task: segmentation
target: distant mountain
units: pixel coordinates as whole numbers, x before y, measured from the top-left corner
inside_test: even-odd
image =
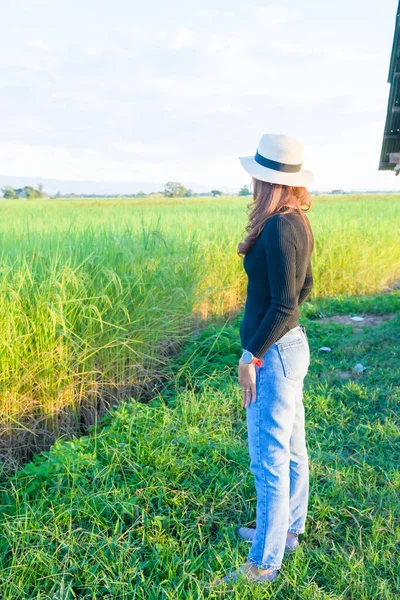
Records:
[[[16,188],[27,186],[37,187],[39,183],[43,184],[44,190],[48,193],[52,195],[58,192],[62,194],[74,193],[77,194],[126,194],[141,192],[147,193],[163,191],[166,182],[130,181],[122,181],[118,182],[106,181],[80,181],[49,179],[38,177],[30,177],[26,176],[16,177],[4,176],[0,175],[0,188],[8,186]],[[194,182],[188,182],[182,181],[181,183],[187,188],[199,193],[212,191],[213,186],[208,187]],[[221,188],[222,191],[229,192],[237,192],[237,188]]]

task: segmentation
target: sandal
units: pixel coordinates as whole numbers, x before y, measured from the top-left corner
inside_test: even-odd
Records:
[[[210,585],[211,586],[222,584],[237,583],[240,579],[256,584],[263,584],[266,582],[271,582],[275,580],[278,576],[278,569],[268,569],[267,573],[261,576],[255,575],[251,570],[251,565],[242,564],[239,569],[234,571],[223,577],[215,579]]]

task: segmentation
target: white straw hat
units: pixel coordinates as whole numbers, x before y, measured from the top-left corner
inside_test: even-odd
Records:
[[[241,164],[246,171],[255,178],[267,182],[293,186],[306,186],[313,181],[314,176],[312,171],[302,169],[304,147],[302,143],[291,137],[279,134],[264,134],[261,138],[258,147],[254,156],[239,157]]]

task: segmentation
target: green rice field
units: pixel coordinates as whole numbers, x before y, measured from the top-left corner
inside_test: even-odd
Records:
[[[252,197],[193,198],[79,199],[1,201],[0,318],[0,452],[3,458],[3,472],[12,471],[38,451],[46,449],[60,436],[68,437],[84,432],[114,404],[131,394],[146,400],[170,375],[170,358],[181,348],[190,332],[204,327],[214,318],[229,319],[240,311],[245,297],[246,276],[236,249],[244,234],[246,207]],[[313,256],[314,288],[309,300],[342,296],[369,295],[385,289],[400,278],[400,247],[399,243],[400,195],[316,196],[309,217],[313,227],[316,244]]]
[[[301,307],[301,323],[305,324],[311,351],[311,363],[304,390],[310,470],[309,517],[297,553],[285,558],[278,580],[260,589],[242,582],[232,591],[210,587],[210,582],[245,562],[249,547],[235,535],[238,526],[255,526],[255,489],[247,447],[246,419],[236,370],[241,352],[239,329],[247,281],[236,248],[244,233],[248,197],[149,199],[1,201],[0,348],[0,449],[3,469],[0,478],[0,600],[199,600],[215,598],[297,600],[397,600],[400,596],[399,350],[400,326],[400,195],[316,196],[309,216],[315,236],[313,291]],[[344,322],[349,315],[369,315],[365,324]],[[352,371],[357,362],[367,368],[361,374]],[[331,346],[331,353],[320,352],[321,346]]]
[[[238,526],[255,526],[256,495],[247,447],[246,419],[237,378],[239,315],[228,322],[214,322],[188,337],[181,351],[172,358],[171,376],[161,392],[144,404],[135,397],[121,403],[85,436],[69,441],[60,440],[0,486],[0,597],[5,600],[51,599],[117,600],[198,600],[219,598],[293,600],[395,600],[399,599],[400,478],[398,458],[400,453],[399,382],[400,290],[382,294],[313,300],[303,309],[302,322],[306,325],[312,359],[304,390],[307,440],[310,463],[310,491],[308,520],[295,555],[285,557],[278,579],[263,589],[241,583],[232,592],[208,587],[210,582],[245,562],[249,546],[235,535]],[[393,318],[362,328],[320,319],[339,314],[373,314],[376,319],[390,314]],[[367,368],[362,374],[351,374],[350,368],[361,361]],[[318,352],[322,344],[331,346],[331,354]]]

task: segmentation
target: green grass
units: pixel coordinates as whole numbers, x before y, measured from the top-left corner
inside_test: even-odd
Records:
[[[243,585],[227,595],[206,590],[207,583],[245,561],[249,547],[234,535],[238,525],[255,525],[255,492],[247,448],[245,416],[236,374],[240,352],[239,321],[216,321],[192,336],[173,362],[175,377],[147,404],[134,400],[121,404],[89,435],[69,442],[59,441],[4,484],[0,497],[0,589],[3,600],[36,599],[157,599],[180,600],[227,597],[320,600],[394,600],[399,597],[399,469],[398,377],[400,322],[400,291],[373,296],[306,302],[301,320],[306,325],[311,351],[311,364],[304,391],[311,476],[309,516],[300,551],[286,558],[278,580],[262,590]],[[350,326],[318,322],[318,316],[365,312],[396,312],[396,318],[355,334]],[[350,368],[359,361],[369,368],[359,376],[343,383],[335,377],[335,370]],[[317,352],[323,344],[333,348],[330,354]]]
[[[246,207],[252,198],[201,198],[179,199],[98,199],[0,201],[0,455],[5,469],[12,469],[37,451],[48,447],[59,436],[68,436],[81,432],[123,395],[151,389],[151,381],[170,377],[169,356],[182,346],[190,332],[216,316],[227,316],[239,312],[245,298],[246,276],[236,251],[247,221]],[[400,248],[396,224],[400,219],[400,196],[370,196],[316,197],[310,216],[316,241],[313,264],[315,282],[311,298],[373,294],[400,277]]]

